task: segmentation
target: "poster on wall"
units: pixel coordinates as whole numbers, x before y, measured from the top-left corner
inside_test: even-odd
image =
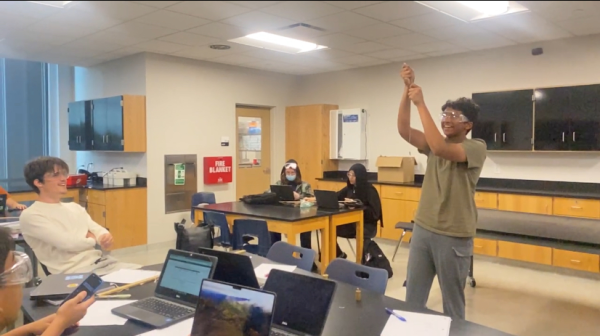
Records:
[[[185,185],[185,163],[178,163],[174,164],[174,175],[175,173],[174,180],[174,185]]]

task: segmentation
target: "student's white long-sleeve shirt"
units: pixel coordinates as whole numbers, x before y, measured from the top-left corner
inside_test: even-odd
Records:
[[[45,265],[52,274],[65,273],[77,273],[79,269],[87,269],[102,257],[102,252],[94,248],[102,234],[109,233],[106,229],[94,222],[84,208],[75,203],[44,203],[38,201],[22,212],[19,220],[21,230],[26,242],[33,250],[40,262]],[[96,236],[96,240],[92,238],[86,238],[88,231]]]

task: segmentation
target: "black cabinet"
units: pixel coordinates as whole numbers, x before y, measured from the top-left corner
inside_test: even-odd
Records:
[[[90,136],[92,127],[89,122],[90,118],[90,113],[89,102],[81,101],[79,102],[73,102],[69,103],[68,111],[69,133],[69,140],[68,142],[70,150],[87,150],[91,149],[91,141]]]
[[[117,97],[104,98],[85,101],[73,102],[69,104],[69,149],[77,151],[91,150],[102,151],[124,151],[124,143],[123,108],[123,96],[115,96]]]
[[[106,119],[107,128],[106,137],[106,142],[108,150],[123,151],[124,149],[124,129],[123,100],[121,96],[106,98],[106,104],[107,108]]]
[[[583,86],[535,89],[535,140],[534,149],[538,151],[595,151],[600,150],[600,138],[597,134],[600,130],[600,85],[585,85]]]
[[[480,112],[478,121],[474,123],[472,133],[472,138],[480,138],[486,141],[488,150],[505,150],[528,151],[532,151],[533,119],[533,98],[534,90],[519,90],[515,91],[511,91],[480,93],[473,93],[472,98],[480,107]]]

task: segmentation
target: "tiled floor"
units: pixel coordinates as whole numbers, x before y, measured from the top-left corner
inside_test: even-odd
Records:
[[[476,288],[467,287],[466,292],[468,320],[516,335],[523,336],[600,335],[600,276],[596,276],[521,263],[508,262],[492,258],[476,257],[474,266],[477,283]],[[405,298],[405,290],[402,286],[405,278],[409,249],[405,246],[400,248],[393,264],[394,276],[388,284],[386,295],[402,300]],[[163,262],[166,250],[175,243],[134,251],[115,251],[114,256],[126,262],[132,262],[147,265]],[[442,311],[442,296],[435,280],[427,307],[437,311]],[[394,242],[379,239],[378,243],[391,261],[394,248]],[[352,257],[352,253],[345,239],[339,239],[342,249]]]

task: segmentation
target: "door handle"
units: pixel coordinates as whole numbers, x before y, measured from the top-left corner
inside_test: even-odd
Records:
[[[503,140],[501,141],[505,142],[505,133],[502,133],[502,138]]]
[[[109,136],[107,133],[106,138],[106,143],[109,143]]]
[[[570,207],[573,209],[582,209],[582,207],[573,205],[573,206]]]
[[[494,142],[498,141],[497,140],[497,133],[494,133]]]
[[[576,139],[576,134],[577,133],[573,132],[573,140],[575,143]]]
[[[562,132],[562,142],[565,142],[565,132]]]

